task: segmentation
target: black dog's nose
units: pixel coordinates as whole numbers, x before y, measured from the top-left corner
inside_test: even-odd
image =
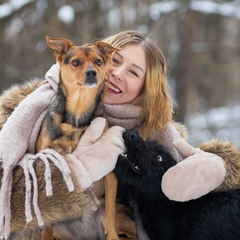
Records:
[[[126,138],[128,138],[130,140],[136,141],[139,137],[137,133],[138,132],[132,131],[126,131],[124,134]]]
[[[87,78],[96,77],[97,73],[95,70],[89,70],[86,72],[86,76]]]

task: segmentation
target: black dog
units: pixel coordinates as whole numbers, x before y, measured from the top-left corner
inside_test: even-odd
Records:
[[[124,186],[130,196],[138,207],[143,226],[146,232],[151,240],[240,240],[240,190],[218,193],[210,193],[198,199],[185,202],[180,202],[170,201],[164,194],[161,189],[161,180],[163,175],[168,169],[177,163],[166,150],[156,142],[145,142],[135,131],[126,131],[123,135],[127,151],[127,154],[120,155],[114,171],[120,184]]]

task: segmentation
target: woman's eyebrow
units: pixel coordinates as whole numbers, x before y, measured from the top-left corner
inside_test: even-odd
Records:
[[[135,64],[132,64],[132,65],[142,71],[143,74],[145,74],[143,68]]]
[[[143,68],[135,64],[132,64],[132,65],[142,71],[143,74],[145,74]],[[119,57],[123,59],[123,56],[117,52],[116,53]]]
[[[123,59],[123,56],[117,52],[114,54],[116,54],[121,58]]]

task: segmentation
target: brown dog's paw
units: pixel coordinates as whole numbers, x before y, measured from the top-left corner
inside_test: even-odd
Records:
[[[110,232],[109,230],[107,234],[106,233],[107,237],[107,240],[120,240],[120,239],[115,231],[112,231],[110,228]]]

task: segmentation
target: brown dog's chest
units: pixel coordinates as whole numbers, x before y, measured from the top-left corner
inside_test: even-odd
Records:
[[[60,83],[57,95],[48,108],[48,112],[45,120],[39,137],[41,142],[42,148],[52,148],[63,154],[69,153],[73,151],[76,147],[78,142],[85,130],[92,120],[96,117],[102,116],[103,112],[103,105],[101,101],[101,95],[104,87],[99,88],[98,93],[94,95],[89,95],[89,102],[88,99],[79,97],[77,101],[71,101],[71,97],[67,97],[64,92],[66,92]],[[84,106],[84,111],[81,112],[81,106]],[[72,107],[69,111],[69,104]],[[76,109],[75,113],[72,109]]]
[[[103,115],[103,105],[101,99],[101,95],[104,88],[103,84],[99,88],[97,94],[91,95],[91,93],[88,93],[88,96],[81,96],[81,91],[79,91],[78,96],[74,97],[70,95],[67,97],[64,90],[62,85],[60,85],[57,96],[52,103],[49,108],[49,116],[51,111],[56,114],[61,118],[61,123],[72,125],[74,127],[79,128],[89,126],[90,122],[95,118]]]

